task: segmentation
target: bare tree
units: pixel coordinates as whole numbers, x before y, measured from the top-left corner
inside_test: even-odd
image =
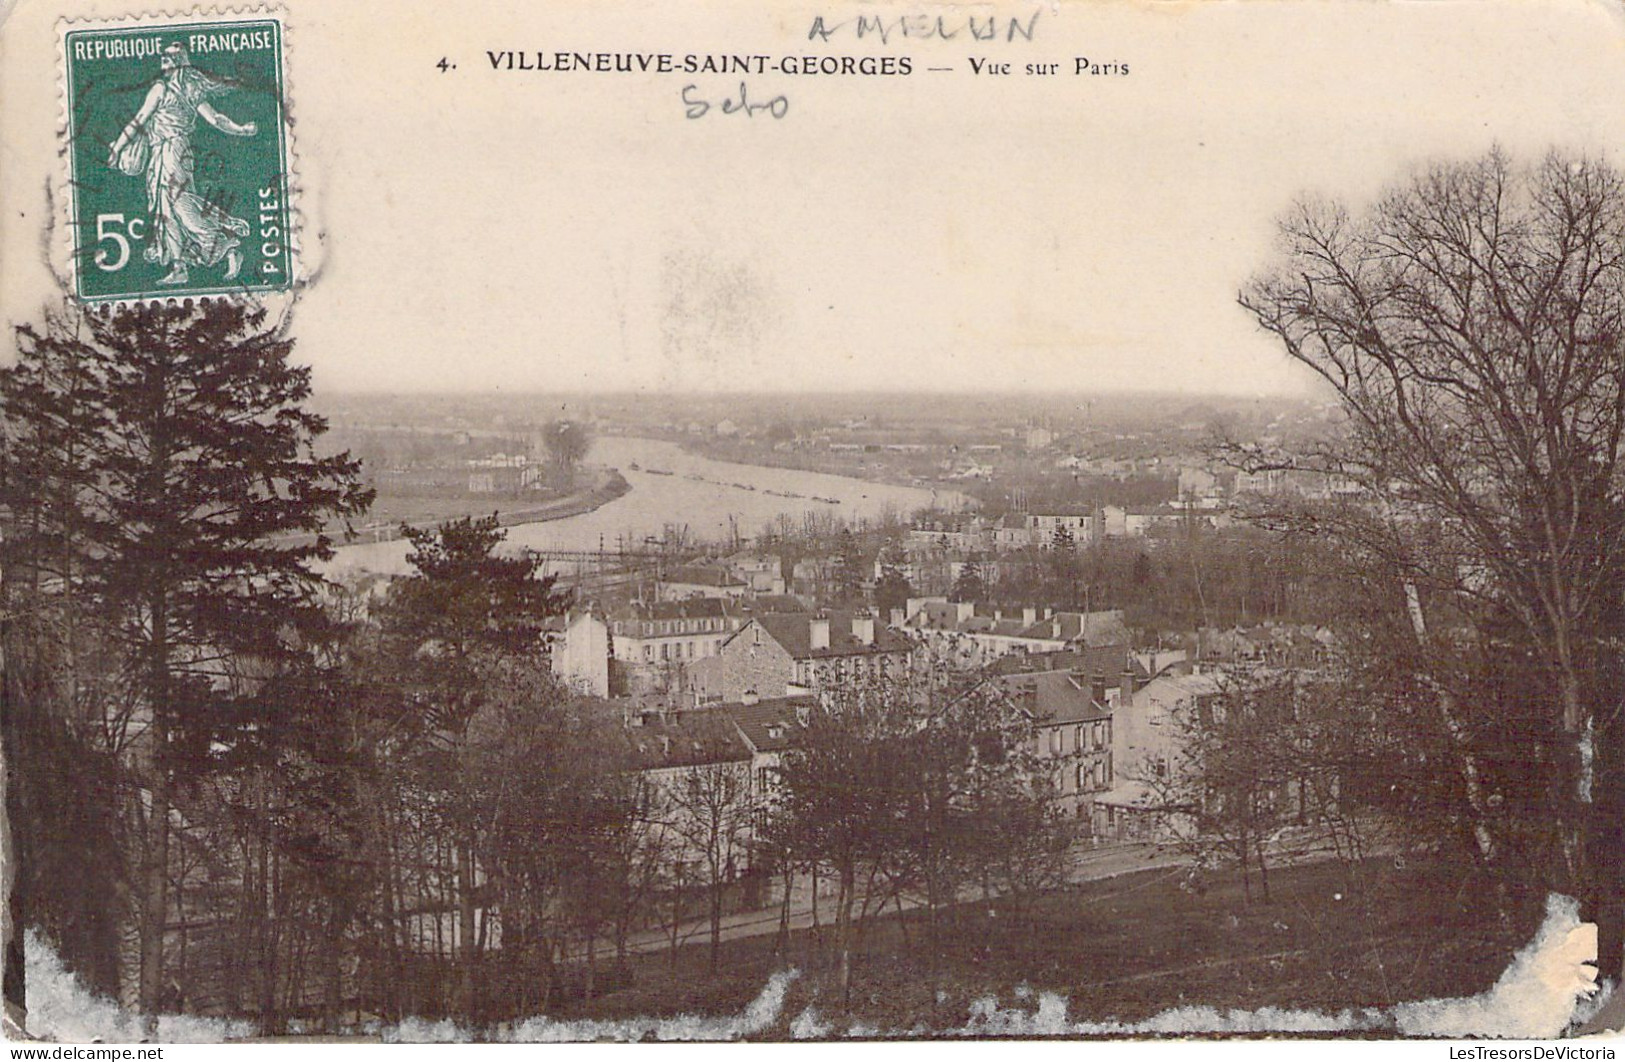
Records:
[[[903,683],[856,682],[832,686],[798,733],[796,746],[786,755],[780,769],[780,795],[770,833],[776,847],[835,881],[834,943],[838,966],[838,993],[843,1005],[848,1001],[857,928],[868,912],[884,867],[898,850],[907,820],[908,787],[904,780],[919,706]]]
[[[908,674],[849,676],[829,682],[783,761],[768,839],[784,857],[834,881],[834,945],[840,999],[849,1000],[854,955],[861,947],[867,920],[906,892],[922,895],[927,905],[928,947],[935,948],[936,911],[957,901],[966,882],[980,882],[986,899],[1004,893],[1015,903],[1060,881],[1064,841],[1052,812],[1047,776],[1036,755],[1035,720],[974,674],[933,665]]]
[[[1240,303],[1299,360],[1330,384],[1349,420],[1346,441],[1324,453],[1327,468],[1360,481],[1391,533],[1366,538],[1388,556],[1402,583],[1403,606],[1424,662],[1433,642],[1456,635],[1428,622],[1427,603],[1441,601],[1480,640],[1504,620],[1548,679],[1550,739],[1564,794],[1559,806],[1563,886],[1576,890],[1602,930],[1603,970],[1617,978],[1622,963],[1621,822],[1625,821],[1619,644],[1622,527],[1625,523],[1620,460],[1625,421],[1625,177],[1599,161],[1554,154],[1527,168],[1496,151],[1472,163],[1436,166],[1395,189],[1361,216],[1332,204],[1302,203],[1280,224],[1284,250],[1276,269],[1247,286]],[[1467,747],[1463,708],[1439,675],[1424,666],[1418,680],[1434,690],[1444,725]],[[1489,801],[1470,754],[1458,763],[1470,802],[1480,814]],[[1424,529],[1443,547],[1427,552],[1414,547]]]
[[[749,762],[717,759],[683,769],[664,791],[669,826],[678,839],[679,853],[691,856],[707,894],[710,935],[709,964],[714,973],[720,957],[721,927],[725,892],[747,855],[748,837],[755,815]]]
[[[641,772],[626,771],[621,774],[621,791],[629,803],[627,812],[606,839],[607,847],[620,874],[613,880],[610,908],[617,963],[625,964],[631,930],[646,914],[658,889],[668,877],[673,856],[671,840],[650,813],[654,799],[652,782]]]
[[[1181,708],[1171,721],[1176,736],[1171,755],[1136,766],[1132,773],[1150,792],[1166,827],[1201,868],[1232,859],[1242,870],[1244,894],[1251,903],[1253,872],[1259,875],[1263,901],[1269,901],[1268,844],[1273,834],[1286,823],[1292,760],[1295,690],[1294,680],[1277,678],[1257,681],[1229,677],[1214,694],[1199,696]]]

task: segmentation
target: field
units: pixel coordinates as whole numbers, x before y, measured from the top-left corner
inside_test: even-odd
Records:
[[[724,942],[717,973],[710,973],[707,947],[696,943],[667,954],[633,956],[631,986],[594,1000],[577,1000],[554,1009],[553,1018],[579,1018],[738,1013],[756,996],[773,971],[787,965],[800,969],[778,1021],[762,1038],[788,1038],[792,1021],[810,1007],[839,1030],[853,1023],[877,1032],[963,1028],[977,999],[1032,1010],[1041,992],[1066,998],[1070,1021],[1140,1021],[1174,1007],[1198,1004],[1229,1008],[1294,1007],[1330,1013],[1440,996],[1477,994],[1490,986],[1539,926],[1543,897],[1510,895],[1511,914],[1503,921],[1488,900],[1495,890],[1440,864],[1404,867],[1382,859],[1357,868],[1366,885],[1358,889],[1345,868],[1331,861],[1271,872],[1271,902],[1246,902],[1237,873],[1217,874],[1199,891],[1182,887],[1183,871],[1153,870],[1072,886],[1036,898],[1019,911],[1006,904],[968,904],[940,914],[933,947],[923,911],[871,922],[855,961],[850,1015],[844,1018],[834,992],[831,958],[819,950],[811,932],[796,932],[780,957],[774,935]]]

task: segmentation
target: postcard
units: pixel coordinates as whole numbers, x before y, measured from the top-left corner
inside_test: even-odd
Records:
[[[14,0],[0,19],[0,317],[0,649],[4,662],[6,1035],[60,1043],[1065,1040],[1267,1037],[1556,1041],[1539,1058],[1614,1058],[1625,944],[1625,595],[1625,19],[1603,0],[892,3],[827,0],[500,4]]]

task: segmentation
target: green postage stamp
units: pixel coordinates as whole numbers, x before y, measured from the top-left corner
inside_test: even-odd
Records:
[[[142,20],[97,27],[68,26],[63,34],[72,269],[76,295],[89,302],[279,290],[291,286],[293,263],[283,59],[283,26],[274,16],[203,21]]]

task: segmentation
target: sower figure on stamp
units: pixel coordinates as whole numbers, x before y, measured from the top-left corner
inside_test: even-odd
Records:
[[[192,140],[198,116],[222,133],[246,138],[257,134],[255,122],[237,123],[216,111],[207,98],[228,91],[230,86],[193,67],[186,48],[178,42],[170,44],[161,56],[162,74],[149,90],[141,109],[112,144],[108,164],[131,176],[145,173],[153,237],[144,254],[145,260],[170,266],[160,284],[186,284],[191,266],[213,266],[226,259],[225,280],[238,276],[243,260],[238,238],[249,234],[247,221],[233,216],[200,195],[194,186]]]

